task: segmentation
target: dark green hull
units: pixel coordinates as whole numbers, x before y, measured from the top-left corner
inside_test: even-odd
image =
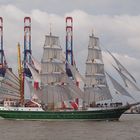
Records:
[[[0,110],[0,116],[3,118],[9,119],[13,119],[36,120],[118,120],[123,113],[130,108],[127,106],[123,107],[114,109],[98,110],[90,111],[43,111],[18,111]]]

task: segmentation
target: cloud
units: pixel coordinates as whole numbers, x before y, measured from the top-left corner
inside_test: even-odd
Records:
[[[60,36],[60,40],[63,50],[65,50],[65,16],[72,16],[74,20],[74,54],[77,65],[80,71],[83,75],[85,72],[85,63],[87,56],[88,41],[88,37],[91,33],[93,28],[94,34],[100,38],[100,45],[104,52],[106,48],[107,49],[113,52],[136,78],[140,82],[140,77],[139,73],[140,65],[139,66],[140,54],[139,56],[140,49],[139,44],[140,46],[140,25],[139,27],[140,19],[140,15],[135,16],[129,15],[98,15],[90,14],[84,11],[80,10],[74,10],[70,12],[66,12],[62,15],[53,13],[48,13],[50,12],[37,9],[33,9],[27,12],[13,5],[0,5],[0,11],[1,15],[4,19],[4,47],[8,64],[16,70],[17,66],[17,53],[16,46],[19,41],[22,47],[23,52],[23,20],[25,16],[30,16],[32,20],[32,44],[33,54],[35,58],[41,59],[42,52],[42,48],[44,44],[44,35],[48,34],[50,30],[50,22],[52,25],[52,33],[56,35]],[[105,61],[105,65],[110,68],[108,61],[107,54],[103,52]]]
[[[16,6],[23,10],[28,11],[28,12],[34,9],[41,9],[42,11],[46,11],[46,10],[51,13],[57,13],[63,15],[63,13],[65,13],[69,11],[72,11],[76,9],[79,9],[88,13],[96,15],[100,15],[104,14],[109,15],[119,15],[123,14],[138,15],[140,11],[139,7],[140,3],[140,1],[138,0],[85,0],[59,0],[59,3],[58,0],[27,0],[29,1],[25,0],[0,0],[0,4],[11,4]]]

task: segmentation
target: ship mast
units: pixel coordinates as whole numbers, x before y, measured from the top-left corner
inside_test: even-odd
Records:
[[[86,66],[85,83],[84,89],[85,91],[85,99],[88,104],[95,104],[95,102],[103,100],[112,99],[112,97],[109,90],[106,79],[104,70],[104,66],[102,58],[102,55],[99,42],[99,38],[94,36],[93,31],[92,34],[89,38],[88,52],[88,56],[86,62]]]
[[[23,84],[24,86],[24,81],[23,76],[24,78],[23,74],[23,70],[21,62],[21,56],[20,49],[20,45],[19,42],[17,46],[18,52],[18,73],[19,77],[20,89],[19,88],[20,92],[20,102],[22,107],[24,104],[24,87]]]

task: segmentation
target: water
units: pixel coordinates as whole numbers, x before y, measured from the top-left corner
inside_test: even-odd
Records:
[[[61,121],[57,122],[37,121],[24,121],[4,120],[0,120],[0,140],[140,140],[140,114],[138,115],[126,115],[126,114],[121,117],[120,121],[110,122],[105,121],[97,122],[88,121],[74,122],[65,122]]]

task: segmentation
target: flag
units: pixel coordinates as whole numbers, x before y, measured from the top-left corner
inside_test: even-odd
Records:
[[[78,110],[78,106],[76,102],[72,101],[70,101],[70,103],[72,107],[74,110]]]

